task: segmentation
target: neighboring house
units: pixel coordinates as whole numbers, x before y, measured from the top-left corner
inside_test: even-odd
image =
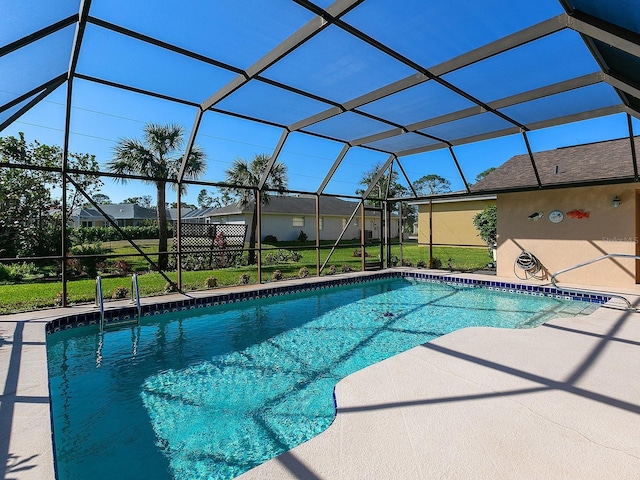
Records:
[[[272,196],[268,205],[262,207],[261,238],[271,235],[282,241],[296,240],[302,230],[309,240],[316,240],[316,197],[302,196]],[[359,204],[332,197],[324,197],[320,198],[320,215],[319,228],[321,240],[336,240]],[[254,205],[252,203],[242,210],[235,204],[216,209],[212,208],[194,211],[183,217],[183,222],[206,223],[239,223],[248,225],[247,234],[249,237]],[[366,211],[364,229],[366,235],[372,238],[381,238],[381,221],[379,212]],[[361,230],[361,217],[359,210],[345,233],[344,239],[359,239]],[[398,237],[398,216],[391,216],[390,237]]]
[[[548,272],[547,279],[553,273],[610,253],[618,253],[636,255],[640,253],[637,240],[640,235],[639,209],[640,195],[640,184],[634,181],[634,162],[629,138],[536,152],[534,157],[539,176],[545,188],[497,195],[497,275],[504,277],[515,277],[514,268],[515,259],[524,249],[536,256]],[[606,260],[560,275],[557,280],[562,284],[570,283],[614,287],[635,287],[640,281],[639,263],[633,259],[620,258]],[[527,187],[536,187],[537,181],[528,155],[520,155],[512,158],[471,188],[475,192]],[[572,185],[567,188],[553,187]],[[636,159],[640,152],[636,148]]]
[[[464,198],[436,199],[431,202],[427,200],[409,203],[418,207],[418,217],[417,228],[418,244],[422,246],[436,245],[486,247],[486,243],[480,238],[478,231],[473,224],[473,217],[484,210],[488,206],[496,203],[496,195],[479,195]]]
[[[99,206],[107,215],[110,218],[116,222],[118,226],[140,226],[155,222],[157,219],[157,213],[156,208],[147,208],[134,204],[109,204]],[[70,224],[75,227],[107,227],[112,225],[96,208],[82,208],[74,211],[70,219]],[[168,220],[174,220],[177,216],[177,209],[167,209],[167,216]],[[192,209],[182,209],[183,215],[186,215]]]

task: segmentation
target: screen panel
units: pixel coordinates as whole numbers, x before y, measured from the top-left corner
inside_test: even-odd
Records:
[[[265,77],[336,102],[342,103],[415,73],[413,70],[335,26],[329,26],[263,73]]]
[[[515,2],[508,0],[487,0],[480,2],[471,2],[464,0],[438,0],[434,1],[412,0],[400,2],[392,0],[368,0],[345,16],[346,21],[424,67],[429,68],[476,48],[487,44],[564,12],[559,2],[552,0],[541,0],[534,2]]]
[[[482,134],[512,128],[514,125],[495,114],[489,112],[438,125],[421,130],[421,132],[440,138],[451,141]]]
[[[308,126],[304,130],[309,132],[316,133],[338,139],[346,142],[385,131],[390,130],[393,126],[386,124],[352,112],[345,112],[345,113],[335,116],[321,122]]]
[[[330,108],[331,105],[255,80],[244,85],[238,90],[217,104],[217,108],[255,118],[266,120],[270,122],[282,125],[289,125],[299,120],[303,119]]]
[[[72,25],[49,35],[20,49],[0,57],[0,90],[3,102],[8,102],[58,76],[64,73],[68,70],[71,51],[76,26]]]
[[[509,117],[523,124],[528,124],[569,115],[575,114],[612,106],[620,104],[620,98],[611,86],[601,83],[527,102],[499,110]]]
[[[236,77],[235,73],[152,45],[93,25],[87,25],[81,53],[78,61],[77,72],[148,91],[198,103],[203,101],[220,88]],[[121,54],[127,52],[126,56]]]
[[[0,9],[3,13],[0,22],[0,46],[13,42],[79,12],[80,0],[52,0],[44,2],[36,0],[1,0]]]
[[[488,103],[492,101],[591,73],[600,71],[600,67],[585,46],[579,34],[569,30],[564,30],[486,59],[446,75],[443,78],[482,101]]]
[[[435,81],[428,81],[358,108],[361,111],[385,118],[402,125],[407,125],[427,119],[436,117],[474,106],[476,104],[447,88]]]
[[[199,0],[162,6],[156,0],[110,0],[92,3],[91,15],[102,19],[239,68],[246,69],[293,33],[313,17],[312,13],[288,0],[276,0],[265,2],[252,0],[211,2],[204,0]]]

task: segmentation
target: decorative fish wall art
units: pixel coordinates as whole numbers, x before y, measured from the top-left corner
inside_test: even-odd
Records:
[[[533,221],[536,221],[544,217],[544,212],[536,212],[528,216],[529,219]]]
[[[569,212],[568,211],[566,215],[572,218],[576,219],[580,219],[589,218],[590,212],[586,212],[582,210],[577,210],[577,209]]]

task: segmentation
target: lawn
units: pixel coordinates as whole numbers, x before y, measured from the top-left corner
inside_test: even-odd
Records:
[[[0,314],[6,314],[52,307],[61,294],[62,286],[61,281],[45,282],[25,281],[21,283],[0,285]],[[302,255],[299,261],[267,265],[263,264],[262,273],[263,281],[271,281],[273,273],[276,269],[281,271],[283,278],[298,277],[301,267],[308,268],[310,277],[316,275],[316,254],[313,245],[294,242],[281,242],[276,245],[266,245],[262,254],[263,262],[269,253],[273,253],[279,250],[294,251]],[[158,272],[149,272],[148,264],[144,258],[129,256],[138,252],[126,241],[106,242],[102,245],[113,253],[120,255],[131,265],[133,271],[139,272],[140,296],[158,295],[164,292],[167,281]],[[248,275],[250,283],[258,283],[257,267],[253,266],[242,266],[215,270],[183,271],[183,287],[184,291],[204,290],[206,278],[215,277],[219,286],[237,285],[242,274]],[[469,271],[483,268],[491,261],[485,248],[446,247],[433,247],[434,257],[440,260],[442,268]],[[335,266],[338,272],[347,267],[355,271],[361,270],[361,258],[354,255],[354,251],[360,249],[357,243],[346,242],[336,249],[323,273],[324,276],[330,266]],[[67,281],[68,297],[71,303],[85,303],[95,300],[95,281],[92,277]],[[414,266],[420,261],[428,265],[429,259],[429,249],[412,243],[403,245],[403,261]],[[105,298],[110,298],[114,290],[121,285],[130,289],[131,283],[129,274],[124,276],[103,276],[103,294]],[[142,240],[137,243],[145,253],[156,251],[157,240]],[[321,265],[328,256],[332,243],[323,244],[320,255]],[[379,247],[368,247],[367,252],[370,256],[368,262],[377,261]],[[391,254],[399,258],[400,249],[398,245],[393,245]],[[177,281],[177,273],[171,271],[166,275],[173,281]]]

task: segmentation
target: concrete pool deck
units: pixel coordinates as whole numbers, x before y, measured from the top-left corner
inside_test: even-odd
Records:
[[[239,477],[245,479],[384,479],[435,478],[638,479],[640,475],[640,314],[619,309],[615,300],[588,316],[554,320],[532,330],[509,330],[489,328],[468,328],[449,334],[348,376],[336,386],[338,413],[335,422],[322,434]],[[5,466],[3,478],[48,480],[54,478],[46,362],[45,323],[60,316],[95,309],[91,305],[0,316],[0,374],[5,384],[0,399],[0,450]],[[144,299],[144,303],[170,301],[169,296]],[[639,297],[628,295],[636,305]]]

